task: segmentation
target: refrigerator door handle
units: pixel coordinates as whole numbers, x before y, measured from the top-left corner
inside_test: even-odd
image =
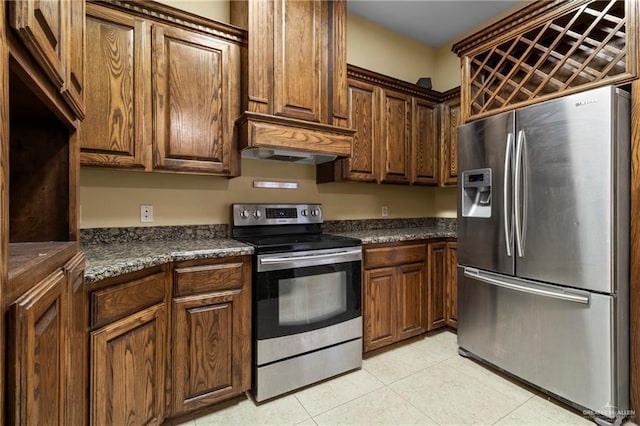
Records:
[[[474,268],[470,268],[464,267],[464,274],[466,277],[504,288],[516,291],[523,292],[539,296],[553,298],[587,305],[591,302],[589,296],[585,296],[577,294],[561,291],[554,291],[524,280],[514,279],[507,281],[500,277],[494,276],[492,274],[480,271]]]
[[[514,207],[515,213],[514,217],[515,229],[515,238],[518,257],[524,257],[524,253],[522,239],[522,224],[520,220],[523,208],[522,203],[522,195],[520,191],[522,175],[522,158],[524,135],[524,131],[520,130],[518,133],[516,148],[516,154],[514,176]]]
[[[504,231],[505,235],[506,253],[508,257],[512,257],[513,237],[513,221],[508,200],[510,200],[509,195],[509,185],[511,181],[511,173],[510,171],[512,162],[511,160],[513,145],[513,134],[508,132],[505,154],[504,171],[503,194]]]

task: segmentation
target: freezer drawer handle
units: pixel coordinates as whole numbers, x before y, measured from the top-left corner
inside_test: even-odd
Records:
[[[513,233],[513,224],[508,201],[510,199],[509,195],[510,171],[512,161],[511,161],[513,141],[513,134],[509,133],[507,137],[504,168],[503,197],[504,227],[506,250],[507,257],[512,257],[512,249],[513,241],[512,237]]]
[[[490,277],[475,269],[469,268],[464,268],[464,276],[511,290],[522,292],[545,297],[549,297],[572,302],[584,304],[589,304],[590,298],[586,296],[562,292],[558,292],[531,286],[512,283]]]

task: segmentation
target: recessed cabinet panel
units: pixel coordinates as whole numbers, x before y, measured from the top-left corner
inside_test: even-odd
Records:
[[[398,296],[398,339],[402,339],[414,336],[423,332],[423,315],[424,305],[423,301],[424,295],[423,293],[425,281],[425,267],[424,263],[418,263],[409,265],[402,265],[398,267],[398,288],[397,292]]]
[[[85,136],[82,141],[81,158],[83,164],[102,164],[123,167],[145,167],[146,155],[144,141],[149,134],[151,122],[149,118],[150,110],[145,93],[149,91],[149,66],[147,41],[149,36],[149,31],[146,22],[120,12],[108,10],[88,3],[87,7],[86,30],[87,58],[86,65],[86,116],[82,125]]]
[[[357,130],[353,140],[350,159],[344,160],[344,174],[346,179],[360,181],[376,181],[376,166],[377,156],[375,150],[379,129],[379,122],[376,113],[378,109],[376,103],[379,98],[379,91],[372,85],[352,80],[349,84],[348,94],[349,106],[348,126]]]
[[[165,356],[166,350],[165,332],[166,322],[166,313],[164,304],[158,304],[95,331],[91,335],[91,425],[106,425],[140,424],[149,425],[159,424],[163,421]]]
[[[69,23],[67,33],[67,47],[68,51],[67,58],[65,80],[62,90],[63,95],[78,117],[84,118],[85,114],[84,89],[85,35],[85,1],[68,1],[67,6],[69,10]]]
[[[19,0],[7,2],[10,6],[10,25],[17,31],[18,35],[35,58],[43,68],[48,76],[57,88],[61,88],[65,77],[65,53],[64,32],[66,28],[66,15],[69,2],[56,0]]]
[[[439,150],[438,117],[436,105],[427,101],[413,98],[413,142],[412,147],[413,175],[412,179],[413,183],[428,184],[437,184],[438,180]]]
[[[394,342],[396,338],[396,319],[394,273],[394,268],[379,268],[381,269],[366,270],[364,277],[364,352],[370,350],[385,346]]]
[[[444,326],[446,322],[445,300],[446,294],[446,273],[447,269],[446,262],[446,242],[428,243],[428,261],[429,269],[427,302],[428,302],[427,330],[430,331]]]
[[[62,270],[58,270],[32,288],[10,307],[9,326],[8,365],[12,366],[8,371],[9,388],[8,415],[8,424],[65,424],[63,404],[66,396],[66,383],[64,379],[65,364],[66,314],[66,280]]]
[[[455,186],[457,183],[457,127],[462,124],[461,119],[460,95],[445,102],[442,109],[442,121],[440,149],[441,149],[440,158],[442,163],[440,169],[440,186]]]
[[[446,326],[453,328],[457,328],[457,242],[449,242],[447,245],[447,272],[446,295]]]
[[[321,85],[329,76],[322,76],[323,64],[323,45],[328,29],[323,26],[322,13],[323,2],[312,0],[276,0],[274,15],[275,45],[274,52],[274,114],[311,121],[321,121],[321,108],[323,99],[321,91]]]
[[[382,111],[386,114],[382,120],[382,139],[381,152],[382,182],[408,183],[410,179],[410,175],[411,115],[410,100],[409,96],[388,91],[385,91],[382,99],[383,105]]]
[[[231,157],[237,155],[232,149],[233,119],[239,115],[238,105],[231,102],[231,79],[235,74],[237,64],[238,46],[189,32],[156,25],[153,30],[154,37],[153,58],[153,93],[156,118],[155,123],[155,150],[154,167],[198,172],[231,173]]]

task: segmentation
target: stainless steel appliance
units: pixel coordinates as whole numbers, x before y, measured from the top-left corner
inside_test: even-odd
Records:
[[[232,235],[235,239],[252,245],[255,249],[253,273],[253,380],[252,391],[256,401],[263,401],[295,389],[362,366],[361,265],[361,240],[322,233],[323,213],[320,204],[281,204],[277,205],[255,204],[234,204]]]
[[[458,127],[458,169],[461,174],[458,211],[458,343],[461,353],[485,361],[534,385],[582,410],[601,423],[621,421],[629,408],[629,248],[630,110],[628,94],[613,87],[603,87],[494,116]]]

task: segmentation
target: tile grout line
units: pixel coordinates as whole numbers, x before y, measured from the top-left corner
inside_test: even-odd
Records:
[[[440,425],[441,424],[437,422],[431,418],[428,414],[423,411],[418,407],[417,407],[412,403],[404,398],[397,392],[392,388],[390,386],[389,389],[401,399],[411,406],[413,407],[421,413],[436,425]],[[414,373],[417,374],[419,373]]]

